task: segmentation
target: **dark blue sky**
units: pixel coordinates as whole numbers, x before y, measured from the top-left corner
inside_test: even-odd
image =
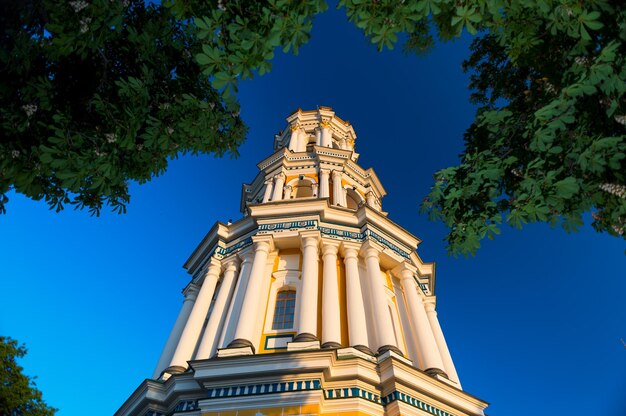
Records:
[[[590,227],[571,235],[544,225],[527,226],[522,232],[506,228],[496,240],[485,242],[475,259],[448,258],[443,240],[446,228],[419,215],[419,203],[429,190],[433,171],[454,164],[462,148],[462,134],[475,115],[468,101],[467,78],[459,68],[470,40],[466,39],[443,45],[425,59],[404,55],[399,51],[380,53],[346,19],[343,11],[332,10],[316,20],[312,38],[297,57],[278,54],[271,73],[241,85],[242,114],[251,131],[238,160],[186,156],[172,162],[166,174],[143,186],[131,185],[132,199],[127,216],[107,213],[99,218],[70,210],[56,214],[43,205],[12,194],[7,216],[0,217],[0,332],[26,343],[30,353],[22,362],[28,374],[36,375],[46,402],[61,409],[60,415],[110,415],[152,371],[182,303],[180,291],[189,279],[181,265],[216,220],[240,219],[239,200],[242,183],[251,181],[257,172],[256,163],[272,152],[273,135],[285,127],[284,119],[294,108],[312,109],[319,105],[330,106],[356,129],[360,166],[374,168],[389,193],[382,203],[391,218],[423,240],[418,251],[425,261],[437,261],[437,292],[439,317],[465,391],[492,403],[487,412],[492,415],[626,415],[626,349],[619,340],[626,337],[626,259],[623,240],[595,233]]]

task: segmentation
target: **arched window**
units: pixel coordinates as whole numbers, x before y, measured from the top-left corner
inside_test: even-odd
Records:
[[[272,326],[272,330],[289,329],[293,328],[296,293],[294,290],[285,290],[277,293]]]
[[[348,188],[347,190],[346,188],[346,198],[347,208],[352,209],[358,209],[360,204],[363,202],[363,198],[358,194],[358,192],[353,189]]]

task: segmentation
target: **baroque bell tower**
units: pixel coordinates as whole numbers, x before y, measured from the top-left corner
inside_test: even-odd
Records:
[[[183,291],[184,302],[152,377],[143,382],[115,415],[159,416],[184,414],[201,416],[296,415],[426,415],[446,416],[483,415],[487,403],[463,391],[436,313],[435,264],[422,261],[416,250],[420,240],[389,219],[381,201],[386,193],[374,170],[359,167],[355,129],[326,106],[310,111],[295,110],[287,119],[287,128],[274,138],[274,153],[258,164],[259,172],[252,182],[242,186],[241,209],[243,217],[234,223],[216,223],[184,264],[192,279]]]

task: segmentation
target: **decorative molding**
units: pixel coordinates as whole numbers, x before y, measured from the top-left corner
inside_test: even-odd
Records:
[[[385,246],[393,251],[397,254],[405,258],[410,259],[410,253],[406,252],[399,247],[375,232],[368,229],[364,231],[366,235],[371,237],[379,243]]]
[[[347,387],[343,388],[339,388],[324,390],[325,398],[330,400],[356,397],[360,398],[382,405],[381,399],[379,395],[365,390],[357,387]]]
[[[291,381],[276,383],[253,384],[243,385],[238,385],[226,387],[220,387],[207,389],[207,395],[208,399],[245,396],[250,396],[275,393],[296,392],[300,391],[317,390],[321,390],[321,380],[315,379],[313,380]]]
[[[204,273],[203,271],[208,262],[215,256],[215,259],[221,260],[233,253],[240,251],[249,246],[252,245],[252,237],[250,236],[233,244],[229,246],[219,246],[220,243],[224,244],[223,240],[219,240],[215,248],[209,252],[208,256],[201,262],[197,269],[196,275]]]
[[[355,240],[361,242],[365,240],[369,237],[385,247],[388,248],[403,258],[410,259],[410,253],[405,251],[395,244],[371,229],[367,229],[363,232],[350,231],[319,225],[316,220],[307,220],[303,221],[295,221],[270,224],[262,224],[257,228],[261,232],[279,231],[297,229],[317,229],[324,235],[328,237]]]
[[[305,221],[296,221],[280,223],[270,224],[263,224],[258,227],[258,231],[278,231],[294,229],[309,228],[317,226],[317,221],[313,220],[307,220]]]
[[[252,239],[253,238],[249,237],[230,246],[224,247],[217,247],[214,254],[220,259],[226,257],[231,254],[240,250],[252,244]]]
[[[365,237],[364,233],[349,231],[322,226],[318,226],[319,231],[323,234],[329,236],[337,238],[346,238],[354,240],[362,241]]]
[[[399,391],[395,391],[382,398],[383,407],[394,401],[400,401],[405,403],[436,416],[455,416],[450,413],[437,408],[422,401]]]
[[[198,400],[184,400],[179,402],[176,406],[173,413],[182,412],[201,410],[198,404]]]

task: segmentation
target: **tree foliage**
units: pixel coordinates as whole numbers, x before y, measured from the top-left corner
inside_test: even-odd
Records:
[[[201,49],[201,43],[184,21],[163,5],[148,5],[141,1],[128,2],[31,0],[22,2],[6,2],[0,20],[2,28],[0,131],[0,194],[12,188],[34,199],[44,199],[57,211],[69,203],[97,214],[105,204],[122,213],[129,199],[128,180],[143,182],[166,170],[168,159],[182,152],[235,153],[246,132],[235,105],[225,103],[203,74],[193,54]],[[209,13],[211,8],[198,8],[198,13]]]
[[[123,2],[33,0],[11,3],[2,18],[2,74],[1,93],[0,194],[12,188],[35,199],[45,198],[56,210],[69,203],[97,214],[105,203],[122,212],[129,199],[128,181],[146,181],[166,168],[168,159],[184,152],[235,153],[245,134],[236,103],[237,81],[268,72],[277,46],[295,53],[308,40],[314,16],[327,8],[323,0],[206,1],[192,0],[168,0],[152,5],[140,0]],[[341,0],[338,5],[380,50],[401,44],[407,52],[422,54],[434,47],[437,39],[446,41],[467,32],[476,36],[464,67],[471,75],[472,100],[479,106],[476,118],[465,134],[465,148],[458,166],[443,169],[435,175],[435,183],[422,209],[451,227],[447,239],[451,253],[474,254],[482,238],[495,236],[503,222],[519,227],[528,222],[545,221],[572,231],[581,225],[584,212],[593,211],[595,229],[623,237],[626,218],[625,156],[626,10],[622,2],[557,0],[411,0]]]
[[[463,65],[471,75],[472,99],[479,107],[476,119],[465,133],[465,147],[459,166],[444,169],[436,174],[434,187],[422,206],[434,218],[442,219],[450,228],[447,240],[452,253],[474,254],[484,237],[494,237],[503,221],[518,228],[527,223],[540,221],[562,226],[567,232],[577,230],[583,223],[583,214],[592,210],[593,228],[623,238],[626,225],[626,65],[626,8],[623,3],[546,1],[521,1],[499,4],[497,8],[475,8],[472,16],[480,15],[475,24],[482,34],[473,41],[470,56]]]
[[[57,409],[52,408],[45,403],[42,398],[42,394],[36,387],[32,378],[23,374],[23,368],[17,364],[16,359],[22,358],[27,352],[26,348],[22,345],[18,345],[18,342],[8,337],[0,336],[0,415],[9,415],[50,416],[55,414]]]

